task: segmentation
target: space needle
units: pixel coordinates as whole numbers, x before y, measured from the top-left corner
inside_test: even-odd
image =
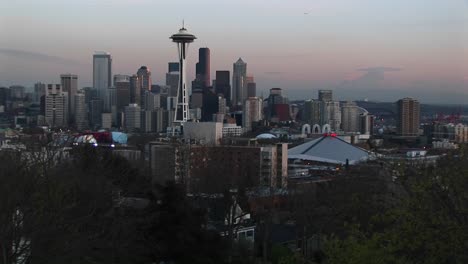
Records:
[[[185,68],[187,51],[189,44],[193,42],[196,38],[194,35],[189,33],[183,24],[181,29],[179,29],[178,33],[172,35],[170,38],[173,42],[177,43],[178,48],[179,62],[179,81],[177,95],[177,102],[174,117],[174,125],[179,124],[182,126],[184,122],[187,122],[189,113],[187,88],[186,87],[186,70]]]

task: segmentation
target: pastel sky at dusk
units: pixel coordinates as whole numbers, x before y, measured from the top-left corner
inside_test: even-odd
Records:
[[[180,1],[138,0],[82,0],[76,1],[54,0],[1,0],[0,8],[0,87],[15,84],[31,86],[36,82],[58,83],[60,73],[78,73],[80,88],[92,84],[92,56],[95,51],[109,51],[113,57],[113,74],[134,74],[141,65],[147,65],[153,73],[153,83],[163,83],[168,62],[177,60],[176,48],[168,37],[177,31],[183,18],[187,28],[199,38],[190,46],[188,64],[188,79],[192,80],[199,47],[209,47],[211,51],[211,77],[215,77],[215,70],[232,70],[232,63],[240,57],[248,63],[248,75],[254,75],[259,92],[267,95],[268,88],[281,87],[291,99],[315,98],[317,89],[333,89],[337,99],[364,99],[392,101],[409,95],[429,103],[468,103],[468,0],[246,0],[228,1],[214,0]]]

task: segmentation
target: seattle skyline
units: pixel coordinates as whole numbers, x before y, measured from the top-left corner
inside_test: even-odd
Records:
[[[290,99],[312,98],[318,89],[335,89],[339,99],[364,99],[390,101],[406,96],[418,97],[421,102],[461,104],[468,100],[468,1],[425,1],[417,0],[410,3],[400,0],[383,3],[367,0],[359,0],[342,3],[335,1],[267,1],[224,3],[209,1],[185,2],[182,10],[179,4],[143,0],[133,1],[85,1],[65,3],[53,0],[37,2],[31,1],[1,3],[0,33],[4,36],[0,41],[0,87],[18,84],[30,87],[36,82],[59,83],[61,73],[78,74],[79,87],[92,86],[92,57],[95,51],[111,52],[113,59],[113,74],[133,74],[144,64],[152,71],[154,83],[163,84],[168,61],[177,61],[175,49],[168,38],[185,18],[186,25],[200,39],[189,48],[187,79],[192,81],[195,77],[196,51],[201,47],[209,47],[211,51],[211,77],[218,70],[231,70],[232,64],[240,57],[249,64],[249,73],[255,76],[259,95],[274,87],[282,87]]]

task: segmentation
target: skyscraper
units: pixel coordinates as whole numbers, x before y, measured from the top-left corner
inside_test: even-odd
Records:
[[[232,89],[232,94],[231,101],[233,106],[243,105],[242,104],[242,102],[246,99],[247,95],[246,87],[246,79],[247,65],[240,57],[233,65]]]
[[[152,81],[151,76],[151,71],[145,66],[141,66],[137,72],[138,79],[141,91],[149,91],[151,88]]]
[[[206,87],[210,86],[210,49],[205,47],[206,48],[200,48],[199,51],[199,61],[196,65],[196,80],[200,83],[202,87]]]
[[[86,101],[85,94],[83,91],[79,91],[75,94],[74,99],[74,105],[75,109],[74,110],[75,116],[75,120],[76,128],[79,130],[83,130],[87,128],[88,127],[87,112]]]
[[[177,72],[178,74],[179,70],[179,63],[177,62],[169,62],[168,65],[168,73],[175,72]]]
[[[358,107],[355,102],[350,101],[345,103],[344,103],[341,108],[342,114],[342,121],[341,125],[344,132],[360,132],[360,120],[361,118],[359,114]]]
[[[340,104],[339,102],[331,101],[324,101],[323,104],[324,110],[323,108],[322,115],[322,120],[325,124],[329,124],[332,131],[339,131],[341,128],[341,111]]]
[[[77,92],[78,86],[78,81],[77,83],[78,76],[73,74],[62,74],[60,75],[62,88],[63,92],[67,92],[68,94],[68,108],[69,106],[68,113],[68,118],[73,120],[75,115],[75,102],[74,98]]]
[[[247,76],[246,81],[247,89],[246,87],[247,93],[247,98],[252,97],[256,97],[256,84],[253,76]]]
[[[250,97],[245,100],[243,107],[243,123],[244,131],[251,131],[252,129],[252,122],[257,122],[263,119],[263,101],[261,98],[255,97]]]
[[[333,91],[331,90],[319,90],[318,93],[318,97],[319,101],[327,102],[329,101],[333,101]]]
[[[41,97],[45,95],[46,91],[46,84],[39,82],[34,84],[34,102],[40,102]],[[3,100],[0,100],[0,105],[2,105]]]
[[[230,76],[230,72],[228,71],[216,71],[216,73],[215,90],[216,94],[222,94],[226,100],[227,105],[231,105],[231,95]]]
[[[168,92],[169,96],[173,96],[173,97],[177,96],[178,85],[179,81],[179,72],[168,72],[170,73],[166,73],[166,85],[170,87]]]
[[[323,125],[322,117],[323,105],[324,103],[321,101],[312,99],[310,100],[305,101],[303,109],[303,116],[302,114],[303,121],[312,126],[316,124],[321,125]]]
[[[130,90],[130,103],[135,104],[140,104],[141,102],[141,89],[139,85],[140,84],[139,81],[138,76],[135,74],[131,76],[129,80]]]
[[[397,127],[397,131],[399,135],[404,136],[409,136],[411,137],[419,135],[420,119],[420,104],[417,100],[410,98],[405,98],[398,100],[397,105],[398,116]]]
[[[131,104],[125,107],[125,127],[127,131],[133,131],[141,129],[141,107],[136,104]]]
[[[51,127],[66,127],[68,124],[68,94],[62,90],[61,84],[48,84],[47,86],[45,100],[45,119],[47,124]]]
[[[119,113],[124,111],[124,107],[130,104],[131,102],[130,76],[126,75],[115,75],[114,78],[114,83],[116,91],[116,111]]]
[[[104,52],[96,52],[93,57],[93,86],[95,90],[97,88],[98,96],[102,101],[106,101],[107,93],[107,89],[112,86],[112,59],[110,53]]]

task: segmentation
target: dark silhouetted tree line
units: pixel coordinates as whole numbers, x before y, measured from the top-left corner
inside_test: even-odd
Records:
[[[150,179],[145,177],[124,158],[114,155],[108,150],[89,147],[83,147],[64,152],[60,149],[48,149],[40,153],[20,152],[0,152],[0,165],[0,263],[158,263],[162,261],[169,263],[223,263],[224,245],[219,235],[206,229],[205,210],[192,208],[187,199],[183,188],[170,183],[165,186],[151,186]],[[128,197],[135,197],[135,201],[144,203],[144,206],[134,206],[124,203]]]

